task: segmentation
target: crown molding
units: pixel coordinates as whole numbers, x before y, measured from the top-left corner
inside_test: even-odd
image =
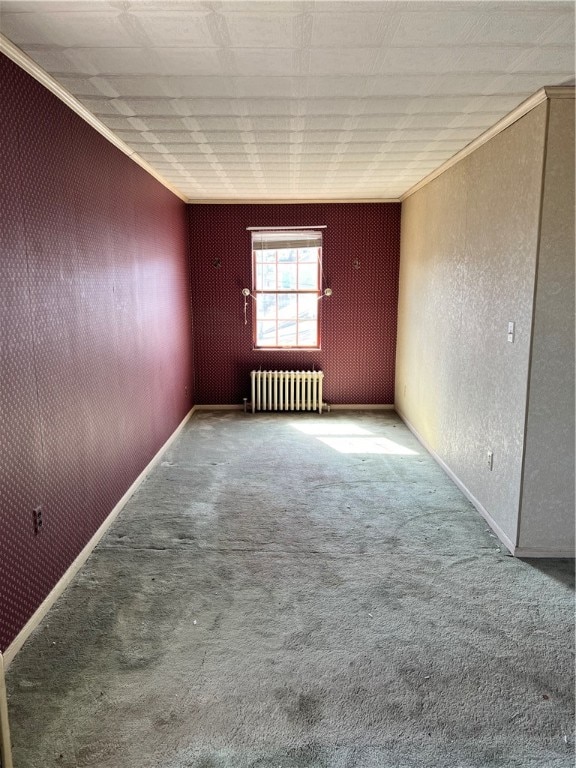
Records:
[[[185,202],[189,202],[187,197],[163,177],[93,114],[76,98],[35,62],[25,53],[7,38],[0,33],[0,51],[44,86],[112,144],[129,157],[175,195]]]
[[[263,198],[248,198],[244,199],[240,198],[227,199],[219,198],[206,199],[200,198],[191,198],[187,201],[191,204],[196,205],[210,204],[213,205],[240,205],[247,204],[280,205],[303,204],[329,204],[344,203],[348,204],[361,203],[401,203],[401,198],[293,198],[287,199]]]
[[[546,86],[537,91],[491,127],[484,132],[436,169],[419,181],[399,198],[402,202],[489,141],[545,101],[554,98],[575,98],[575,86]]]
[[[572,85],[563,85],[558,86],[545,86],[543,89],[546,93],[547,98],[551,99],[556,98],[575,98],[576,86]]]

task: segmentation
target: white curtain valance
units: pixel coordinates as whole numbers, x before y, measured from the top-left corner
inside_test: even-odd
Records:
[[[307,230],[274,230],[266,231],[262,230],[258,231],[252,230],[252,244],[253,250],[273,250],[295,248],[317,248],[322,246],[322,231]]]

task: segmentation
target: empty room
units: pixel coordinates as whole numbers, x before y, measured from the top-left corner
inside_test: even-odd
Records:
[[[2,0],[0,18],[0,768],[571,768],[574,764],[574,369],[575,365],[574,2],[249,0],[207,1]]]

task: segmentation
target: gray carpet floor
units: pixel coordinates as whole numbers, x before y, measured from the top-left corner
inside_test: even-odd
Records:
[[[26,768],[570,768],[574,765],[573,710],[573,561],[523,561],[509,557],[474,509],[392,412],[254,415],[234,413],[197,414],[125,508],[77,578],[15,660],[7,675],[15,767]]]

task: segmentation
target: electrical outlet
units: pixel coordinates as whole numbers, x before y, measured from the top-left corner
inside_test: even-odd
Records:
[[[487,452],[487,466],[490,471],[494,470],[493,469],[493,451],[489,450]]]
[[[42,506],[39,506],[33,510],[33,516],[34,534],[37,535],[42,532],[43,524],[42,510]]]

